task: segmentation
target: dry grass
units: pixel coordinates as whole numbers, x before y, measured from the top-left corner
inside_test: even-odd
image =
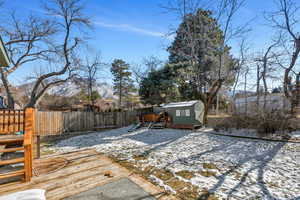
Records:
[[[171,180],[164,182],[173,189],[177,191],[184,189],[187,185],[187,183],[180,180],[176,178],[171,178],[173,179],[169,179]]]
[[[189,180],[194,177],[195,177],[195,174],[193,172],[185,170],[181,170],[183,171],[176,172],[176,175],[183,177],[184,179],[188,179]]]
[[[195,173],[185,170],[177,172],[174,174],[167,170],[163,169],[159,169],[153,166],[148,166],[143,168],[139,166],[139,162],[143,162],[147,158],[144,156],[135,156],[133,161],[120,160],[117,158],[111,157],[114,161],[119,163],[122,166],[126,168],[132,172],[139,175],[143,177],[154,184],[157,184],[150,177],[150,175],[154,176],[158,178],[163,181],[165,185],[167,185],[172,188],[176,192],[175,196],[182,200],[197,200],[201,199],[206,200],[220,200],[214,195],[205,190],[200,191],[198,187],[190,183],[180,179],[175,176],[180,176],[185,179],[189,180],[195,176]],[[208,169],[207,172],[203,172],[202,174],[208,176],[213,176],[216,174],[213,172],[209,172],[209,169],[218,169],[215,165],[211,163],[204,163],[204,166]]]
[[[215,169],[219,170],[217,166],[215,164],[211,163],[203,163],[203,168],[206,169]]]
[[[212,171],[204,170],[202,170],[198,173],[201,174],[203,176],[207,177],[216,176],[216,172]]]
[[[196,199],[198,200],[219,200],[219,198],[214,194],[209,192],[208,190],[204,189],[205,190],[201,191],[201,195]]]
[[[146,160],[147,158],[147,156],[143,155],[135,155],[133,158],[138,161],[142,160]]]
[[[154,175],[160,179],[164,181],[167,181],[174,177],[173,173],[170,172],[166,170],[160,169],[156,169],[153,171],[153,175]]]

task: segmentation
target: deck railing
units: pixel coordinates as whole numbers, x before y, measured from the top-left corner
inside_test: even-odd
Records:
[[[23,143],[21,148],[12,148],[1,150],[3,152],[14,152],[23,149],[24,153],[24,158],[17,160],[24,163],[24,171],[20,171],[13,173],[13,172],[5,174],[0,175],[0,177],[11,177],[15,175],[23,174],[26,182],[31,180],[32,174],[33,150],[34,143],[33,140],[35,132],[35,110],[32,108],[28,108],[24,110],[26,111],[20,110],[0,110],[0,135],[10,135],[12,140],[8,140],[0,141],[3,145],[9,144],[15,141],[19,143],[20,139],[20,135],[23,135]],[[16,160],[8,160],[1,164],[8,164],[16,162]],[[12,138],[16,137],[16,140]]]
[[[0,134],[14,134],[17,132],[22,132],[24,131],[25,119],[25,111],[23,110],[12,110],[2,109],[4,110],[0,110]]]

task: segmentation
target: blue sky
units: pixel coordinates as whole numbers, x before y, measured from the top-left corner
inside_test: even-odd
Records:
[[[90,35],[89,45],[96,51],[101,51],[101,55],[105,62],[110,62],[115,58],[119,58],[123,59],[129,63],[141,63],[143,58],[153,55],[165,60],[169,57],[165,49],[171,40],[165,36],[169,31],[171,26],[176,27],[179,22],[176,16],[166,12],[158,5],[165,4],[167,0],[83,0],[86,7],[86,14],[91,17],[94,24],[94,29]],[[250,44],[253,49],[263,49],[265,45],[269,42],[272,34],[269,28],[264,25],[263,14],[263,10],[271,10],[275,7],[273,1],[269,0],[264,1],[258,0],[247,0],[245,7],[241,9],[238,15],[235,19],[235,23],[239,24],[254,19],[251,24],[253,28],[252,32],[249,36]],[[40,15],[44,14],[40,11],[41,1],[37,0],[28,0],[24,1],[18,0],[6,0],[4,6],[8,11],[13,10],[17,11],[18,15],[26,15],[29,13]],[[24,77],[31,73],[35,66],[33,64],[19,69],[9,78],[16,84],[22,83]],[[237,52],[236,47],[237,41],[232,41],[234,55]]]

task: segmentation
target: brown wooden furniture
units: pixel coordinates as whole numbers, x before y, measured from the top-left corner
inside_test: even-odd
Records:
[[[0,174],[0,179],[5,179],[18,176],[22,176],[26,182],[30,181],[32,176],[33,149],[33,142],[35,123],[35,110],[32,108],[27,108],[25,111],[21,110],[0,110],[0,145],[4,146],[4,148],[0,149],[0,154],[6,153],[17,152],[23,152],[23,156],[21,157],[4,160],[0,160],[0,166],[13,164],[20,163],[24,163],[24,168],[20,170],[16,170]],[[25,134],[16,135],[17,132],[22,132]]]

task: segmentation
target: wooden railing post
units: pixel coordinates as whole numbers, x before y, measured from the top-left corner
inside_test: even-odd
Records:
[[[33,153],[33,143],[34,145],[33,139],[35,132],[35,110],[32,108],[26,108],[25,111],[25,117],[24,121],[25,123],[24,132],[25,130],[24,137],[24,144],[23,144],[25,149],[24,153],[24,157],[25,179],[26,182],[30,181],[32,176],[32,171]]]
[[[32,157],[31,153],[32,151],[32,147],[29,143],[28,145],[24,145],[24,163],[25,177],[25,181],[28,182],[31,180],[32,174]]]

